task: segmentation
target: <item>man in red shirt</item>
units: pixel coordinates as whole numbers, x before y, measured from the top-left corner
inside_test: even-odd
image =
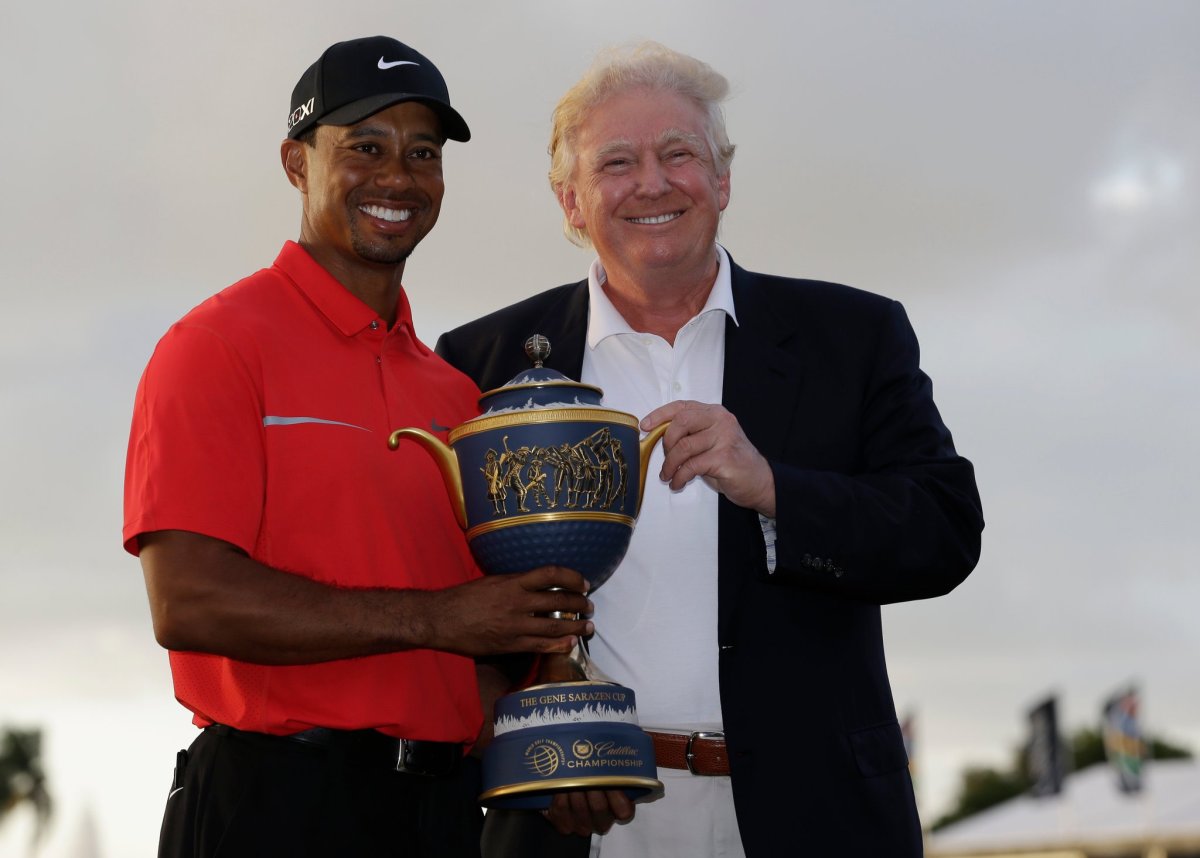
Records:
[[[392,38],[372,37],[332,45],[302,76],[293,93],[281,164],[304,202],[299,241],[286,244],[273,264],[202,303],[172,327],[155,349],[138,389],[127,461],[124,546],[142,561],[157,641],[169,650],[176,695],[204,731],[178,759],[163,824],[160,855],[477,855],[479,815],[473,781],[462,765],[463,750],[477,739],[483,722],[473,656],[564,650],[590,623],[548,618],[549,612],[587,613],[586,584],[576,573],[552,567],[514,576],[482,577],[473,563],[434,464],[416,446],[386,449],[391,429],[413,425],[441,433],[475,414],[478,390],[416,338],[401,280],[406,258],[437,221],[443,190],[441,151],[447,139],[468,141],[470,129],[451,105],[443,77],[427,58]]]

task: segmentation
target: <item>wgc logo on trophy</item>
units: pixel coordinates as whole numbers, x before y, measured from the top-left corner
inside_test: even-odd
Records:
[[[551,349],[545,337],[535,334],[524,346],[535,366],[502,387],[484,393],[478,402],[484,413],[449,431],[449,446],[422,429],[408,428],[393,431],[388,443],[395,450],[403,437],[417,441],[435,458],[474,557],[488,575],[519,572],[550,564],[579,570],[593,590],[609,578],[627,550],[640,503],[651,450],[665,431],[665,423],[640,440],[637,417],[600,405],[602,391],[542,366]],[[492,807],[535,809],[547,808],[554,792],[578,789],[623,789],[635,801],[661,796],[651,739],[638,727],[634,692],[602,675],[578,644],[571,653],[543,656],[533,685],[500,698],[495,710],[495,739],[484,755],[482,804]]]

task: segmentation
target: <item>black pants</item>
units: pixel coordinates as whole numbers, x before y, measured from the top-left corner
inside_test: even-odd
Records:
[[[159,858],[274,858],[324,858],[330,856],[360,858],[478,858],[482,816],[476,800],[479,791],[478,766],[468,758],[459,774],[434,778],[394,772],[394,761],[357,758],[335,746],[321,747],[269,736],[210,726],[183,753],[167,802],[159,845]]]

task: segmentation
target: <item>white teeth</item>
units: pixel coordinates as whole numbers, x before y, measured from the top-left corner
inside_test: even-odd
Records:
[[[671,213],[652,217],[630,218],[627,221],[638,224],[659,224],[668,222],[675,219],[680,216],[679,212]]]
[[[360,206],[360,210],[367,214],[377,218],[391,222],[400,222],[407,221],[412,215],[412,209],[393,209],[375,205]]]

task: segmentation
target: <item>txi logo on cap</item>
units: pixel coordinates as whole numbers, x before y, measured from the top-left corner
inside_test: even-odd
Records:
[[[295,126],[312,114],[315,98],[311,98],[296,108],[289,117],[288,122],[288,127],[289,131]]]

